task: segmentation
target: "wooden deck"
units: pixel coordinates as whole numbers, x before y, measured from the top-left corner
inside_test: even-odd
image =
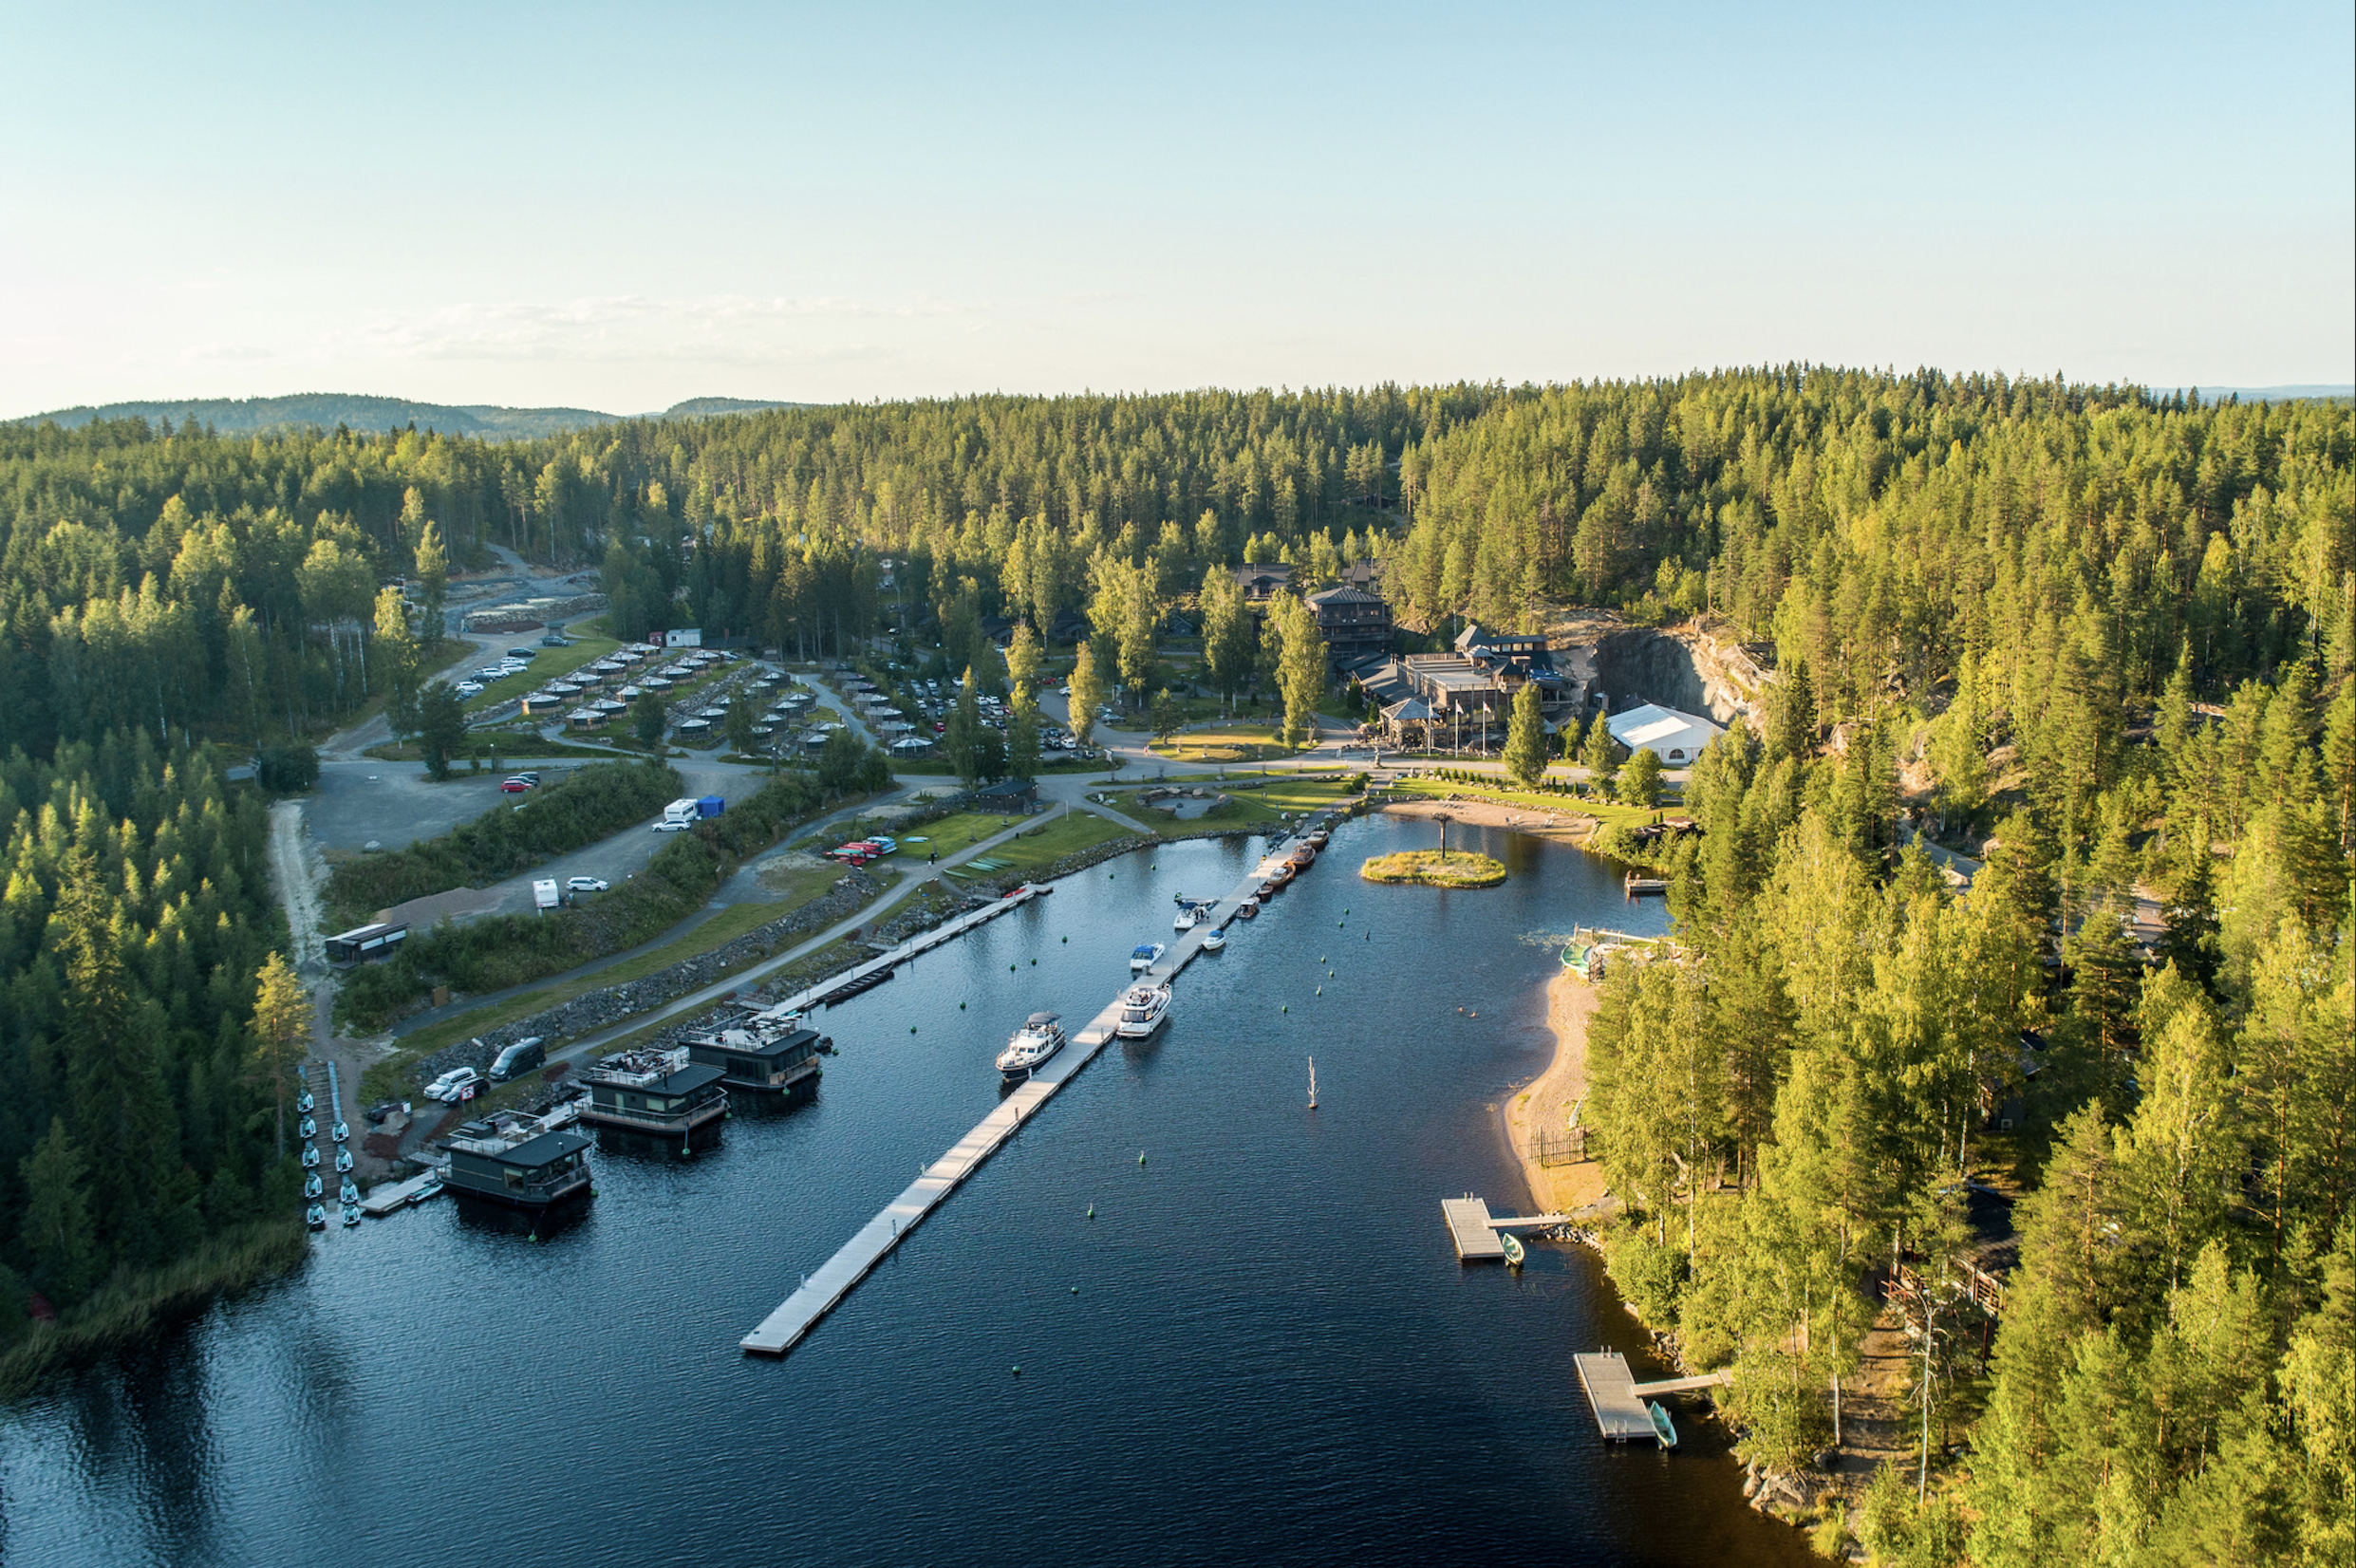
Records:
[[[1461,1261],[1502,1260],[1505,1252],[1495,1233],[1505,1230],[1544,1228],[1573,1223],[1575,1216],[1558,1213],[1525,1216],[1491,1216],[1485,1201],[1469,1193],[1459,1199],[1442,1201],[1443,1215]]]
[[[782,1356],[833,1309],[900,1241],[1112,1041],[1121,1005],[1119,994],[1085,1026],[1073,1034],[1064,1049],[1004,1099],[945,1154],[924,1168],[918,1177],[739,1342],[745,1353]],[[1153,967],[1122,985],[1173,979],[1200,952],[1203,939],[1230,921],[1243,900],[1252,895],[1265,872],[1257,870],[1212,905],[1212,918],[1182,933]],[[952,924],[962,930],[1004,911],[996,905]],[[780,1002],[766,1015],[781,1018],[813,992]],[[1041,890],[1028,886],[1000,904],[1008,908]],[[909,954],[897,950],[873,961],[878,966]],[[946,925],[927,937],[945,942]]]
[[[1596,1418],[1600,1435],[1608,1442],[1655,1441],[1659,1438],[1623,1354],[1607,1350],[1574,1355],[1575,1365]]]
[[[365,1215],[374,1218],[383,1218],[408,1205],[414,1196],[428,1186],[441,1180],[441,1172],[437,1167],[400,1183],[380,1184],[363,1197],[360,1206]]]

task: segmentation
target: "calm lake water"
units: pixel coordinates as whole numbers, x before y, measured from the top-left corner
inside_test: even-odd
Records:
[[[301,1274],[0,1415],[0,1559],[10,1564],[630,1565],[671,1562],[1435,1562],[1487,1553],[1593,1564],[1804,1563],[1800,1536],[1747,1510],[1716,1430],[1687,1418],[1678,1454],[1600,1446],[1568,1357],[1574,1349],[1644,1346],[1591,1255],[1541,1243],[1522,1275],[1455,1261],[1437,1201],[1470,1190],[1513,1212],[1528,1202],[1494,1109],[1549,1056],[1542,989],[1574,924],[1658,929],[1659,905],[1626,905],[1609,866],[1520,834],[1463,831],[1512,868],[1504,888],[1469,893],[1370,887],[1354,876],[1359,857],[1432,842],[1430,824],[1375,818],[1342,829],[1318,868],[1181,978],[1171,1023],[1155,1041],[1109,1048],[782,1362],[742,1357],[736,1341],[999,1097],[991,1059],[1024,1014],[1044,1006],[1084,1021],[1123,983],[1131,944],[1169,938],[1173,893],[1224,893],[1261,850],[1258,842],[1177,845],[1111,863],[934,954],[819,1020],[839,1044],[815,1102],[778,1116],[739,1116],[702,1157],[597,1155],[598,1197],[578,1221],[540,1242],[444,1202],[320,1239]],[[1304,1109],[1312,1054],[1322,1108]]]

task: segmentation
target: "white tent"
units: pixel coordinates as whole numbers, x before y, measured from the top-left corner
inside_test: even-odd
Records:
[[[1647,704],[1609,717],[1607,729],[1615,740],[1630,751],[1650,750],[1668,767],[1690,767],[1710,740],[1724,732],[1709,720],[1654,704]]]

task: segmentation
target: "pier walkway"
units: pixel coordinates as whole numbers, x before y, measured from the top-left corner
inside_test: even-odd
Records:
[[[1525,1216],[1491,1216],[1484,1200],[1468,1194],[1460,1199],[1442,1200],[1443,1214],[1461,1261],[1502,1260],[1505,1252],[1496,1234],[1501,1230],[1544,1228],[1574,1223],[1575,1216],[1561,1213]]]
[[[918,1224],[1113,1040],[1120,1008],[1120,992],[1111,1003],[1070,1037],[1064,1049],[1013,1092],[943,1156],[923,1167],[916,1178],[739,1342],[744,1352],[775,1355],[786,1353]],[[1197,954],[1210,930],[1223,928],[1283,857],[1272,853],[1233,889],[1211,906],[1211,918],[1182,934],[1152,967],[1123,985],[1173,980]],[[823,997],[806,993],[778,1004],[761,1017],[778,1018]],[[844,975],[818,990],[832,991],[852,979]],[[945,940],[946,926],[926,935]],[[1027,886],[1019,892],[1034,895],[1044,889]],[[873,962],[880,967],[893,958],[889,953]],[[983,919],[1002,910],[976,911]],[[1012,907],[1016,897],[1000,902]]]
[[[1574,1355],[1575,1365],[1602,1436],[1607,1442],[1623,1443],[1633,1440],[1658,1441],[1659,1436],[1631,1373],[1624,1356],[1609,1350]]]
[[[888,978],[896,967],[926,951],[944,943],[1027,903],[1051,889],[1039,885],[1024,884],[1001,898],[956,917],[912,938],[887,952],[788,998],[757,1016],[757,1022],[779,1023],[845,991],[856,994],[871,988],[876,977]]]

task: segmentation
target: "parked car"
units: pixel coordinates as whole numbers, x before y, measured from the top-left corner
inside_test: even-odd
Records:
[[[507,658],[512,661],[529,662],[536,657],[537,649],[528,646],[508,649]]]
[[[502,781],[500,788],[503,793],[527,793],[532,787],[528,781],[517,777],[511,777]]]
[[[495,1084],[506,1082],[546,1064],[546,1053],[542,1040],[535,1036],[514,1043],[504,1049],[495,1060],[491,1069],[490,1081]]]
[[[589,876],[576,876],[570,879],[567,886],[571,892],[602,892],[609,889],[610,884],[607,879]]]
[[[427,1086],[425,1092],[427,1097],[447,1103],[454,1103],[460,1099],[467,1090],[483,1082],[482,1075],[473,1067],[461,1067],[445,1073]]]
[[[388,1100],[380,1102],[369,1107],[364,1112],[365,1118],[372,1125],[381,1126],[398,1107],[398,1102]]]
[[[652,831],[659,833],[676,832],[687,831],[692,825],[691,821],[666,818],[652,823]]]
[[[531,785],[536,787],[541,783],[541,774],[537,771],[521,771],[512,776],[519,778]]]
[[[468,680],[458,683],[454,689],[460,697],[472,697],[480,694],[485,688],[479,681]]]

